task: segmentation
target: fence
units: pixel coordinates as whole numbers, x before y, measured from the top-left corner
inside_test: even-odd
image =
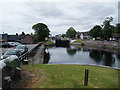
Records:
[[[29,51],[20,56],[19,59],[20,62],[26,59],[28,59],[28,58],[32,52],[33,52],[37,49],[39,48],[37,47],[40,47],[42,43],[41,41],[39,44]]]

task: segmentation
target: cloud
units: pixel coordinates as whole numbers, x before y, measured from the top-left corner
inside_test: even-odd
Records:
[[[114,21],[111,23],[116,24],[118,19],[117,17],[118,13],[118,3],[116,2],[17,2],[12,2],[6,3],[8,2],[2,2],[4,3],[0,3],[0,11],[2,11],[2,14],[0,14],[0,17],[2,17],[2,28],[4,32],[13,33],[17,32],[20,33],[23,31],[27,32],[25,33],[30,33],[35,31],[31,29],[34,24],[41,22],[47,24],[50,29],[52,34],[54,34],[65,33],[67,29],[71,26],[75,28],[77,32],[78,31],[87,31],[91,29],[94,25],[98,24],[102,24],[102,23],[108,15],[109,16],[113,16],[114,20]]]

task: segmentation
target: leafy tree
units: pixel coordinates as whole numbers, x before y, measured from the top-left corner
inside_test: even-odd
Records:
[[[120,35],[120,24],[118,24],[120,23],[116,24],[115,31],[115,33],[119,33]]]
[[[20,36],[25,36],[25,34],[22,30],[22,34],[21,32]]]
[[[29,34],[32,36],[34,36],[34,34],[32,33]]]
[[[113,19],[112,17],[107,17],[105,21],[103,23],[103,27],[102,32],[104,40],[105,39],[110,39],[108,38],[112,37],[113,30],[113,26],[109,23],[114,20]]]
[[[15,34],[18,36],[18,33]]]
[[[50,31],[47,26],[48,25],[46,25],[42,23],[38,23],[34,25],[33,24],[32,29],[36,30],[35,31],[35,36],[34,34],[35,38],[36,43],[37,42],[41,41],[45,41],[45,37],[49,37],[50,33]]]
[[[116,33],[116,27],[113,25],[111,25],[112,30],[112,34],[115,33]]]
[[[72,27],[70,27],[66,32],[67,37],[71,38],[75,38],[76,34],[76,32],[74,28]]]
[[[94,38],[101,37],[102,33],[101,28],[102,30],[101,26],[97,25],[93,27],[94,28],[89,31],[90,36],[92,36]]]
[[[34,42],[39,42],[40,40],[39,39],[39,35],[35,33],[34,36]]]
[[[66,36],[66,34],[62,34],[61,37],[65,38]]]
[[[25,34],[26,33],[22,32],[22,36],[25,36]]]

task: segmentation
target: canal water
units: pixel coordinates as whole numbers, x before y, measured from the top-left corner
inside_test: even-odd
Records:
[[[80,46],[70,46],[70,48],[58,47],[47,47],[45,51],[46,51],[46,55],[45,57],[46,61],[43,63],[54,64],[83,64],[87,65],[85,64],[93,65],[104,66],[115,67],[120,68],[119,63],[120,65],[120,54],[110,52],[99,50],[84,48]]]

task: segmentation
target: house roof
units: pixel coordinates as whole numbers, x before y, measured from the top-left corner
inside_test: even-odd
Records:
[[[79,36],[81,34],[85,35],[89,35],[89,32],[78,32]]]
[[[4,34],[0,34],[1,38],[0,36],[0,40],[11,41],[19,41],[24,38],[24,37],[29,36],[33,38],[35,38],[29,34],[24,35],[26,36],[13,35]]]
[[[8,40],[11,41],[16,41],[21,39],[21,36],[15,35],[8,35]]]
[[[23,37],[21,38],[25,38],[27,36],[31,36],[29,37],[34,38],[34,36],[29,35],[31,34],[27,34]]]

